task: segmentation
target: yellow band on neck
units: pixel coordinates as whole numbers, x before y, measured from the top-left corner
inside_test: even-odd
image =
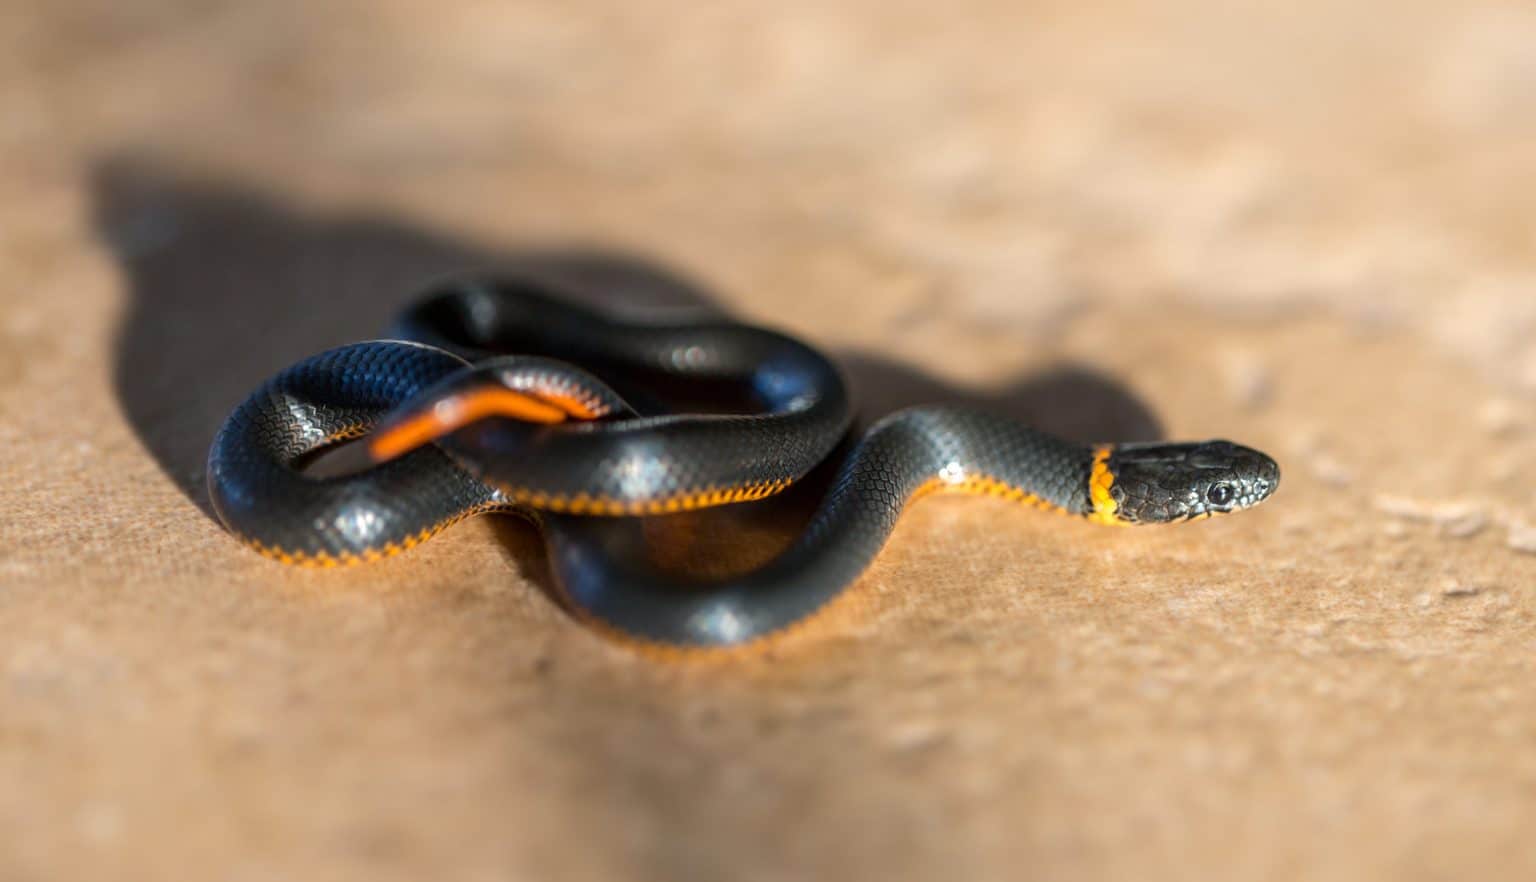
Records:
[[[1110,525],[1125,525],[1126,522],[1120,519],[1117,514],[1119,506],[1111,494],[1114,478],[1107,462],[1113,450],[1113,445],[1104,445],[1095,448],[1089,483],[1091,510],[1087,516],[1089,520],[1095,523]]]

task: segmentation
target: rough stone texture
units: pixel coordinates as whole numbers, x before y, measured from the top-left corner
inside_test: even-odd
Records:
[[[1536,807],[1536,232],[1536,12],[1519,3],[997,2],[225,3],[97,1],[0,7],[0,730],[0,878],[550,879],[1393,879],[1531,878]],[[373,334],[422,279],[481,262],[569,275],[618,306],[719,307],[800,333],[840,353],[875,412],[909,400],[997,393],[995,405],[1079,436],[1149,434],[1149,409],[1172,437],[1223,435],[1273,451],[1286,471],[1281,491],[1262,511],[1167,531],[1108,531],[983,499],[935,499],[914,507],[858,590],[857,608],[764,655],[682,667],[632,656],[567,618],[549,598],[537,538],[518,522],[472,522],[389,564],[334,573],[283,570],[231,543],[207,514],[201,459],[219,419],[265,374],[321,347]]]

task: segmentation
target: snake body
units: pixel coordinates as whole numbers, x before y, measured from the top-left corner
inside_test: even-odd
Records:
[[[214,507],[229,530],[258,551],[287,563],[327,566],[372,561],[409,548],[460,519],[483,512],[513,509],[537,514],[557,582],[577,612],[617,634],[650,645],[715,648],[754,641],[804,621],[846,590],[882,548],[907,504],[934,491],[985,493],[1106,524],[1172,523],[1250,507],[1274,492],[1279,476],[1277,464],[1262,453],[1224,441],[1176,444],[1079,445],[990,414],[941,405],[901,410],[877,422],[854,443],[808,525],[784,551],[752,571],[709,584],[682,584],[625,549],[635,518],[759,498],[784,490],[828,456],[848,430],[852,406],[837,367],[814,349],[782,334],[732,322],[637,326],[571,305],[525,283],[470,280],[450,284],[417,302],[400,318],[392,338],[340,347],[306,359],[269,379],[229,416],[209,451],[208,476]],[[755,413],[654,413],[637,401],[656,383],[685,386],[708,397],[747,391]],[[334,445],[371,434],[377,455],[386,441],[406,439],[371,469],[319,479],[303,472],[306,461]]]

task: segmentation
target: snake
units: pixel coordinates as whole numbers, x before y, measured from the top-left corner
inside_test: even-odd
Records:
[[[854,414],[848,386],[837,365],[817,349],[786,334],[725,318],[643,323],[575,303],[538,280],[465,276],[435,285],[403,311],[385,338],[340,346],[299,361],[265,381],[229,414],[214,438],[206,466],[212,506],[228,531],[257,552],[286,564],[327,567],[373,562],[410,549],[456,522],[486,512],[520,512],[540,524],[555,584],[574,613],[607,633],[641,646],[702,650],[738,647],[788,632],[813,618],[860,579],[912,502],[940,492],[994,496],[1103,525],[1171,524],[1253,508],[1278,487],[1279,467],[1266,453],[1224,440],[1085,444],[1062,439],[996,413],[941,404],[915,406],[889,414],[846,442]],[[619,536],[647,519],[770,497],[793,485],[838,451],[842,458],[808,522],[782,551],[745,572],[709,579],[680,578],[631,553]],[[317,477],[306,469],[322,453],[359,438],[369,451],[369,466],[344,474]],[[698,401],[732,399],[746,406],[667,410],[653,390],[688,388]]]

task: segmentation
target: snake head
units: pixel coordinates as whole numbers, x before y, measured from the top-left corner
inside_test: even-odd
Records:
[[[1111,480],[1106,491],[1114,503],[1113,517],[1121,523],[1168,523],[1190,520],[1250,508],[1272,495],[1279,482],[1279,467],[1273,459],[1258,451],[1222,440],[1191,443],[1116,445],[1103,463]]]

